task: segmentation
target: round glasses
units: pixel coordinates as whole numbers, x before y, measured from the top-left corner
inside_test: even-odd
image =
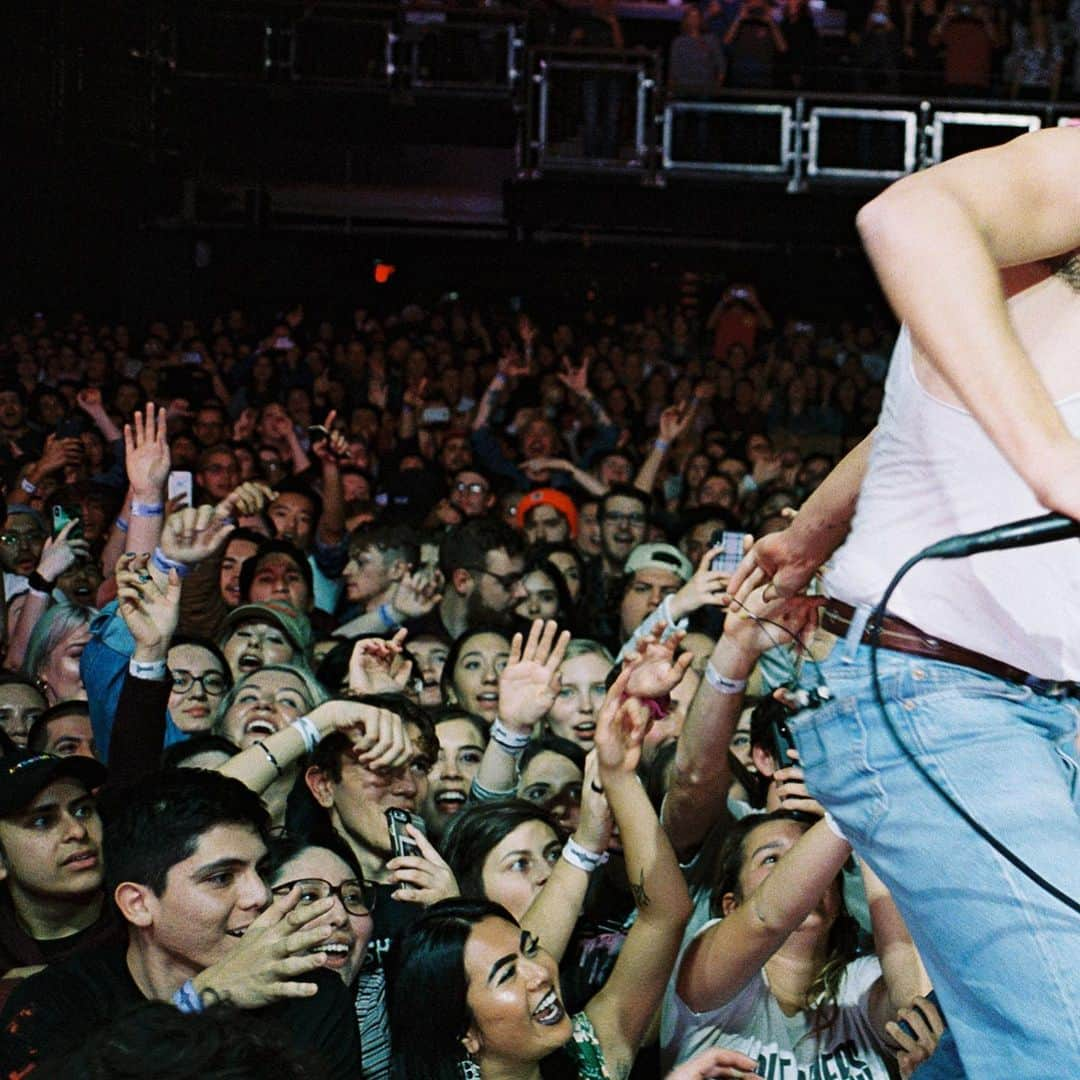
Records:
[[[271,892],[276,896],[284,895],[297,886],[300,891],[299,907],[303,907],[334,896],[338,896],[347,913],[358,916],[370,914],[374,906],[376,893],[372,885],[365,881],[354,879],[347,880],[336,886],[332,885],[324,879],[299,879],[271,887]]]

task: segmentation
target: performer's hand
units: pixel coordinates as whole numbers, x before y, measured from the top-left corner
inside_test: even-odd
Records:
[[[756,542],[737,568],[728,585],[728,592],[733,595],[737,594],[747,577],[756,569],[760,569],[771,584],[767,601],[777,596],[792,597],[804,591],[819,568],[818,562],[802,543],[798,533],[792,526],[783,531],[766,535]]]

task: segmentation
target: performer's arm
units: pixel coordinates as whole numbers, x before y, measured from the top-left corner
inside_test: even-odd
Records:
[[[1008,316],[998,268],[1039,261],[1080,247],[1080,132],[1066,128],[1027,135],[1000,147],[962,156],[897,183],[861,210],[857,223],[866,249],[896,314],[908,324],[923,353],[1046,505],[1076,516],[1080,511],[1074,476],[1080,464],[1080,444],[1070,436],[1045,387],[1023,349]]]
[[[872,432],[841,460],[800,509],[792,524],[784,531],[767,535],[756,543],[737,569],[728,585],[728,591],[733,595],[737,593],[752,570],[760,567],[783,595],[791,595],[804,589],[818,569],[832,554],[847,536],[854,513],[860,488],[868,466],[873,436]]]

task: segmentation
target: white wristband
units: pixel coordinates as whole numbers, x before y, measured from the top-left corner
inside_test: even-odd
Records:
[[[129,672],[133,677],[144,680],[158,681],[164,680],[167,674],[167,664],[165,659],[153,662],[140,662],[132,658],[129,662]]]
[[[307,753],[312,753],[322,738],[318,728],[309,716],[303,715],[292,722],[291,726],[296,729],[303,739]]]
[[[824,820],[827,826],[834,835],[848,843],[850,843],[831,814],[827,810],[824,815]]]
[[[591,873],[608,861],[609,855],[607,851],[597,853],[583,847],[571,837],[566,842],[562,850],[562,858],[575,867],[587,873]]]
[[[531,734],[526,732],[522,733],[514,732],[505,727],[497,717],[492,725],[489,738],[508,754],[514,757],[519,757],[532,740]]]
[[[705,670],[705,677],[710,686],[720,694],[732,695],[744,692],[747,684],[747,679],[731,679],[719,673],[710,659]]]

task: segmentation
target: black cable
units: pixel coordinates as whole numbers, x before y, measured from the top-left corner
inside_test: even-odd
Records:
[[[894,575],[877,606],[871,614],[867,626],[870,634],[871,656],[871,672],[875,701],[890,734],[914,765],[921,776],[970,827],[996,851],[1038,886],[1075,912],[1080,913],[1080,904],[1049,882],[1000,841],[953,798],[935,779],[901,739],[886,707],[879,679],[877,659],[882,623],[886,614],[888,602],[903,577],[919,562],[927,557],[928,551],[921,551],[909,559]]]

